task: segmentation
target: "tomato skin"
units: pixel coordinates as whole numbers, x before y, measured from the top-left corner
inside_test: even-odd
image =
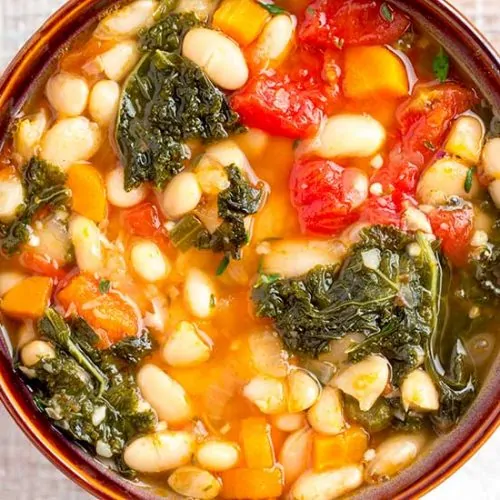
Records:
[[[300,41],[321,48],[345,47],[364,45],[379,45],[390,44],[398,40],[410,26],[410,20],[400,12],[390,7],[393,15],[392,21],[385,20],[381,12],[382,3],[378,0],[316,0],[306,8],[305,16],[299,28],[298,35]]]
[[[471,205],[463,205],[465,206],[453,207],[446,206],[435,208],[428,216],[435,236],[440,239],[443,251],[453,264],[460,267],[467,263],[469,249],[474,227],[473,221],[474,215],[473,209]]]
[[[124,212],[124,226],[129,233],[135,236],[155,240],[156,243],[162,246],[168,246],[168,239],[159,210],[155,205],[149,202],[144,202],[129,209]]]
[[[295,139],[301,139],[314,135],[317,130],[324,115],[332,112],[339,98],[339,87],[335,88],[323,79],[323,55],[314,51],[298,49],[277,71],[267,71],[251,77],[245,86],[234,94],[231,99],[231,106],[239,114],[246,125],[264,130],[270,134]]]
[[[54,260],[30,250],[24,250],[19,258],[19,263],[25,268],[37,274],[49,277],[60,279],[64,278],[66,276],[67,272],[59,267],[59,263]]]
[[[393,195],[387,195],[383,196],[374,196],[370,198],[364,206],[360,216],[360,221],[373,225],[389,225],[401,228],[402,226],[402,208],[400,203],[395,199]]]
[[[420,174],[442,145],[452,121],[455,117],[471,108],[477,100],[474,92],[454,83],[447,83],[430,86],[421,87],[406,101],[397,109],[397,119],[399,124],[400,136],[390,151],[384,166],[376,172],[372,179],[372,183],[381,183],[384,193],[414,194],[416,189]]]
[[[359,212],[353,209],[353,200],[360,197],[359,193],[355,193],[352,189],[351,177],[352,169],[345,169],[332,161],[324,160],[297,160],[293,166],[290,179],[291,202],[298,212],[300,225],[303,232],[326,235],[332,235],[340,233],[345,228],[359,219]]]

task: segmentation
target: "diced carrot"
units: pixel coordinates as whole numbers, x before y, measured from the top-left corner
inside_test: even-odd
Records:
[[[313,440],[313,454],[314,470],[319,471],[340,467],[351,464],[355,464],[360,462],[368,447],[368,435],[362,427],[353,426],[342,433],[334,436],[330,436],[319,434],[315,434]]]
[[[213,16],[213,26],[219,29],[239,43],[244,46],[248,45],[255,40],[271,17],[267,11],[254,0],[224,0]]]
[[[273,467],[275,462],[275,457],[271,434],[271,427],[264,417],[250,417],[242,421],[240,434],[243,452],[247,467],[258,469],[263,469]]]
[[[99,283],[95,278],[81,274],[71,280],[69,284],[58,293],[57,298],[65,309],[75,308],[79,315],[83,318],[95,329],[97,334],[101,337],[100,348],[106,348],[126,337],[138,335],[138,319],[134,308],[119,294],[113,291],[102,293],[99,289]]]
[[[51,279],[47,277],[35,276],[24,279],[8,291],[2,300],[0,308],[6,315],[20,319],[36,319],[41,317],[49,303],[53,284]]]
[[[343,88],[345,96],[349,98],[364,99],[377,96],[396,97],[408,96],[409,86],[406,69],[401,59],[388,49],[382,46],[367,46],[363,47],[350,47],[345,50],[344,61],[344,73]]]
[[[107,215],[107,203],[105,183],[99,171],[90,164],[78,163],[70,167],[68,171],[67,185],[72,190],[72,207],[74,211],[98,223],[102,221]]]
[[[221,476],[223,484],[221,494],[221,498],[237,500],[242,499],[263,499],[276,498],[281,496],[283,491],[283,476],[281,470],[277,468],[271,469],[256,469],[240,468],[226,471],[221,473]]]

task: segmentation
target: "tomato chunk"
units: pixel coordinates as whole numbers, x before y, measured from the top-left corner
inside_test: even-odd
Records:
[[[420,174],[442,145],[453,119],[460,114],[471,108],[477,101],[477,97],[472,91],[453,83],[447,83],[418,89],[414,95],[401,105],[397,112],[397,117],[400,129],[400,138],[396,142],[389,154],[385,165],[373,176],[372,183],[381,183],[384,193],[395,191],[401,195],[408,194],[414,195]]]
[[[316,0],[306,8],[304,20],[300,25],[298,33],[300,41],[317,47],[326,48],[368,45],[379,45],[390,44],[398,40],[403,35],[410,25],[410,20],[406,16],[387,4],[382,8],[383,2],[376,0]]]
[[[23,267],[37,274],[49,277],[61,279],[66,275],[66,271],[60,268],[58,262],[48,256],[42,255],[30,250],[26,250],[20,255],[19,262]]]
[[[290,179],[290,188],[292,204],[297,210],[301,227],[304,232],[329,235],[339,234],[345,228],[359,219],[359,213],[355,210],[366,200],[368,185],[362,172],[353,168],[345,169],[332,161],[324,160],[299,160],[294,164]]]
[[[371,225],[390,225],[398,227],[401,227],[402,223],[402,211],[401,203],[392,195],[379,196],[381,197],[375,196],[371,197],[364,206],[360,216],[360,221],[365,222]]]
[[[127,231],[131,234],[136,236],[153,240],[163,248],[168,247],[168,239],[159,210],[155,205],[149,202],[145,202],[129,209],[124,212],[124,224]]]
[[[451,262],[457,266],[463,266],[467,263],[468,257],[468,253],[473,232],[473,221],[474,213],[471,205],[467,204],[456,206],[445,206],[434,209],[429,215],[429,219],[434,233],[441,241],[442,248],[445,255],[449,258]]]
[[[232,96],[231,103],[234,110],[239,113],[243,121],[247,126],[259,128],[271,134],[296,139],[305,138],[315,134],[324,115],[327,114],[338,98],[338,90],[327,84],[322,78],[323,56],[314,52],[298,50],[291,58],[287,65],[272,73],[268,72],[253,76],[246,85]]]

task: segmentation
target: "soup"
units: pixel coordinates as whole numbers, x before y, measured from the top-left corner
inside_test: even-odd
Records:
[[[17,353],[15,367],[26,382],[40,411],[61,431],[124,476],[166,497],[249,499],[332,499],[393,477],[425,453],[434,440],[457,425],[478,392],[496,352],[500,274],[500,136],[491,108],[463,77],[446,52],[390,3],[364,0],[284,0],[276,4],[245,0],[206,1],[138,0],[111,11],[55,58],[52,69],[12,124],[0,154],[0,307],[4,324]]]

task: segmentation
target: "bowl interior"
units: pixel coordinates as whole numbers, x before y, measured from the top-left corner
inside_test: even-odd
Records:
[[[0,338],[0,398],[17,423],[33,442],[49,459],[72,479],[97,497],[105,499],[136,498],[148,499],[157,498],[152,490],[145,489],[122,478],[91,457],[80,447],[70,442],[36,410],[28,389],[13,369],[13,351],[5,331],[2,327]],[[355,497],[365,499],[410,498],[420,496],[443,480],[469,458],[496,428],[500,419],[500,356],[497,356],[478,396],[459,426],[433,443],[431,450],[411,467],[389,482],[362,490]],[[67,42],[89,27],[104,10],[118,3],[112,0],[71,0],[40,29],[19,53],[0,80],[0,137],[5,137],[9,124],[28,98],[30,91],[45,74],[55,54],[62,50]],[[500,58],[486,40],[454,9],[442,0],[412,0],[411,5],[405,0],[394,0],[396,4],[442,44],[491,104],[496,114],[500,116]]]

